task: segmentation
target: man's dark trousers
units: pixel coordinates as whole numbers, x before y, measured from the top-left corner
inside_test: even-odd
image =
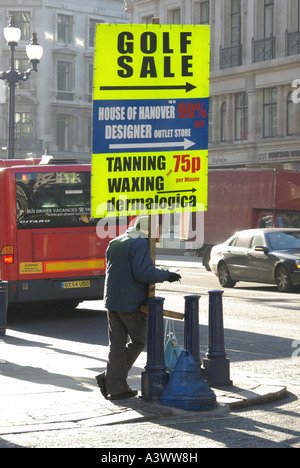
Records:
[[[110,346],[105,381],[108,393],[120,394],[131,390],[126,381],[130,369],[147,344],[148,324],[148,319],[147,315],[141,312],[118,312],[108,310],[108,322],[109,330],[108,330]],[[128,342],[128,335],[131,340]]]

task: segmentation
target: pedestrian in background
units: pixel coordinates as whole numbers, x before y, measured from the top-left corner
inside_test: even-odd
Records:
[[[137,395],[137,391],[130,388],[127,382],[128,373],[147,343],[147,333],[148,318],[146,314],[141,311],[141,306],[147,302],[148,284],[160,283],[167,281],[172,282],[177,281],[181,278],[179,274],[155,268],[151,258],[148,239],[148,217],[142,217],[137,220],[134,228],[129,228],[125,233],[110,242],[106,254],[106,277],[104,291],[104,304],[108,311],[109,354],[106,371],[96,376],[96,380],[102,394],[106,399],[110,395],[111,400],[133,397]]]

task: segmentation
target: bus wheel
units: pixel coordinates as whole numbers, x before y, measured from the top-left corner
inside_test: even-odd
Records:
[[[80,301],[74,300],[66,300],[59,303],[59,308],[63,311],[73,311],[79,305]]]
[[[78,308],[77,307],[80,303],[80,301],[72,300],[74,301],[68,301],[68,304],[69,308],[74,309]]]

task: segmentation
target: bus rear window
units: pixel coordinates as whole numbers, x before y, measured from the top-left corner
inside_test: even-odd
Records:
[[[91,219],[90,198],[90,172],[25,172],[23,173],[16,173],[15,177],[16,183],[16,191],[17,225],[18,229],[73,227],[95,225],[96,221]]]

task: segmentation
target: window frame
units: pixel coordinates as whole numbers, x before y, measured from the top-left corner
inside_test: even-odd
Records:
[[[242,92],[235,95],[235,141],[241,141],[248,140],[248,96],[246,92]],[[238,104],[238,99],[243,97],[243,100],[241,104]],[[238,137],[238,127],[240,130],[240,137]]]
[[[57,16],[57,42],[63,44],[72,44],[73,40],[73,31],[74,19],[72,15],[68,15],[63,13],[58,13]],[[68,21],[63,21],[63,20],[67,20]]]
[[[241,44],[241,0],[231,0],[231,46],[237,46]],[[236,32],[237,37],[235,40],[234,38]],[[238,22],[235,24],[233,23]],[[234,7],[237,6],[237,8]]]
[[[56,117],[56,144],[59,152],[66,152],[70,151],[71,147],[71,137],[70,133],[71,129],[71,116],[67,114],[57,114]]]
[[[277,128],[278,120],[277,116],[278,96],[278,91],[276,87],[271,88],[267,88],[263,90],[263,137],[268,138],[277,137]],[[268,100],[266,98],[268,92]]]
[[[21,31],[21,36],[20,41],[25,41],[27,42],[31,40],[31,12],[27,10],[17,10],[15,11],[9,11],[9,16],[14,16],[15,20],[16,27],[18,27]],[[27,16],[27,19],[25,16],[22,20],[23,15]]]
[[[264,0],[264,39],[274,36],[274,0]],[[267,25],[268,21],[270,21],[270,25]]]
[[[226,128],[227,110],[227,105],[226,101],[224,101],[221,106],[221,119],[220,136],[220,140],[221,142],[225,142],[227,141]]]
[[[288,94],[286,103],[287,107],[287,114],[286,120],[287,130],[286,132],[287,136],[291,136],[294,135],[294,104],[292,100],[292,91]],[[290,131],[290,128],[292,128],[292,131]]]

